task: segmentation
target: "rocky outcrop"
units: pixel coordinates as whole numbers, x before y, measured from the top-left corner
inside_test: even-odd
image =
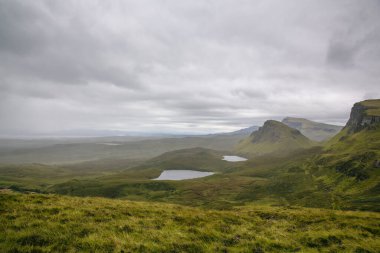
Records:
[[[375,106],[370,106],[365,104],[366,101],[362,101],[364,102],[355,103],[351,111],[350,117],[349,120],[344,128],[348,129],[348,133],[354,133],[359,131],[365,128],[367,128],[380,123],[380,115],[369,114],[368,111],[372,109],[379,109]]]

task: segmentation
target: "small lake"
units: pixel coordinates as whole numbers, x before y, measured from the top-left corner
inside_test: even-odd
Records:
[[[190,170],[164,170],[158,178],[152,179],[155,180],[181,180],[199,178],[209,176],[215,174],[212,172],[206,172]]]
[[[247,159],[242,157],[236,156],[223,156],[223,159],[221,159],[229,162],[236,162],[247,161]]]
[[[98,143],[98,144],[110,146],[118,146],[123,144],[117,143]]]

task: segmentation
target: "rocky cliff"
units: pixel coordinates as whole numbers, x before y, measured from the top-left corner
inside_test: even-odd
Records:
[[[355,103],[351,111],[350,117],[345,127],[348,131],[348,133],[354,133],[359,131],[365,128],[370,128],[380,124],[380,98],[375,100],[367,100],[357,103]]]

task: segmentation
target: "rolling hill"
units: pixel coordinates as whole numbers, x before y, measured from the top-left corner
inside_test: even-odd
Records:
[[[219,150],[232,151],[233,149],[240,140],[249,136],[251,132],[259,128],[255,126],[237,130],[238,131],[204,135],[182,136],[183,135],[161,136],[116,136],[77,138],[55,138],[33,139],[0,139],[0,164],[42,163],[47,164],[77,163],[86,161],[109,160],[113,159],[117,160],[126,159],[149,159],[167,152],[183,149],[195,148],[199,147]]]
[[[0,149],[0,164],[40,163],[49,164],[75,163],[87,161],[91,161],[103,159],[149,159],[167,152],[181,149],[201,147],[210,149],[231,151],[239,141],[248,135],[235,134],[233,135],[191,136],[187,137],[169,138],[164,138],[134,141],[116,141],[117,138],[112,139],[112,142],[108,142],[101,138],[92,139],[92,142],[75,142],[65,143],[67,142],[59,143],[54,142],[50,145],[47,143],[40,147],[40,141],[30,142],[26,148],[21,148],[20,146],[8,148],[4,147]]]

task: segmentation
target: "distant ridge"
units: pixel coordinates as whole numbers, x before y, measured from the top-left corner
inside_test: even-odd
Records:
[[[329,124],[321,123],[302,118],[288,117],[287,117],[282,120],[282,124],[283,123],[290,127],[298,130],[304,135],[310,139],[316,141],[323,141],[327,140],[331,138],[339,132],[343,127],[344,126],[340,126]]]
[[[268,120],[258,130],[253,132],[249,137],[241,141],[237,146],[236,150],[241,153],[246,153],[252,155],[262,155],[274,153],[281,154],[289,153],[291,151],[312,146],[313,142],[305,136],[299,131],[295,129],[291,128],[284,124],[278,121],[272,120]]]
[[[244,136],[244,135],[248,136],[249,135],[253,132],[259,129],[259,126],[251,126],[246,128],[245,128],[235,131],[231,132],[227,132],[212,134],[210,135],[217,136],[236,136],[240,135]]]

